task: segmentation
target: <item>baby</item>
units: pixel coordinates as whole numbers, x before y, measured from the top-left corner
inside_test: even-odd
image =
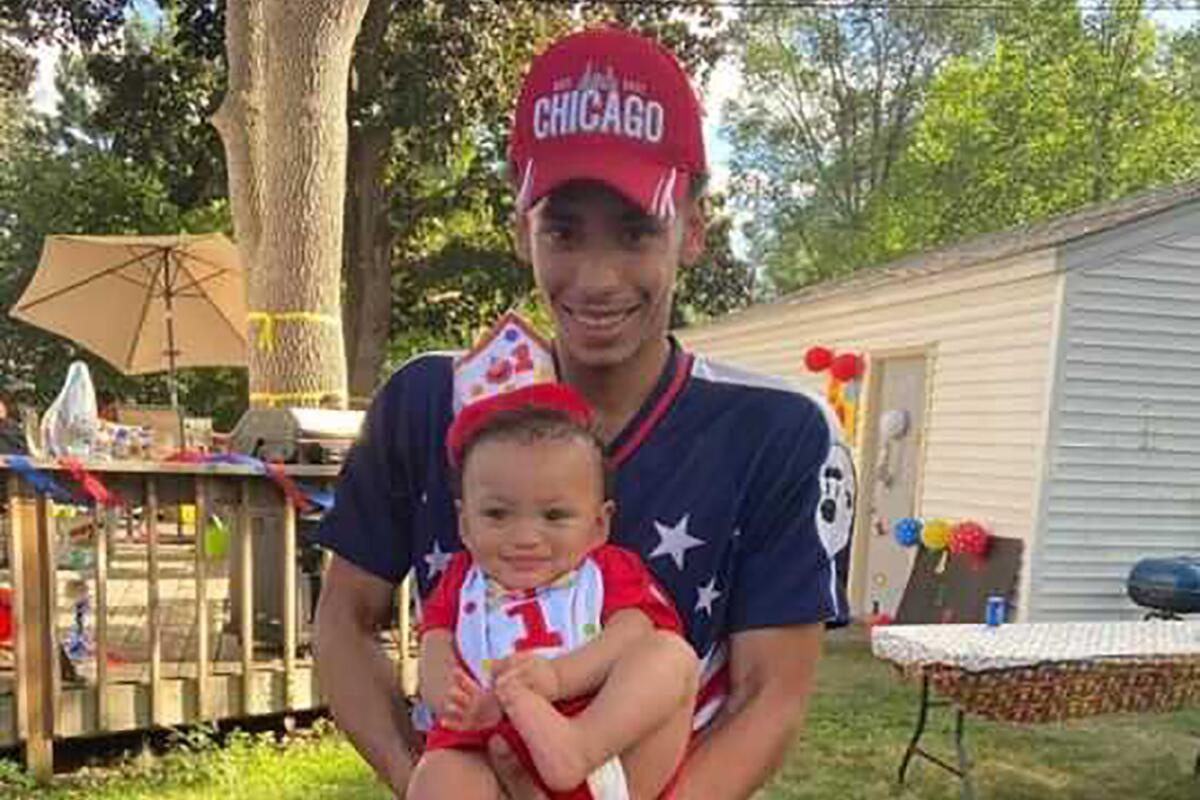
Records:
[[[502,736],[550,798],[656,798],[668,795],[688,744],[698,668],[671,601],[660,591],[636,554],[605,543],[615,506],[606,498],[604,457],[588,406],[575,391],[561,384],[541,384],[484,399],[461,410],[447,437],[450,462],[457,476],[460,537],[467,551],[456,554],[422,610],[420,693],[438,717],[407,791],[409,800],[500,798],[500,786],[486,759],[487,742],[494,735]]]

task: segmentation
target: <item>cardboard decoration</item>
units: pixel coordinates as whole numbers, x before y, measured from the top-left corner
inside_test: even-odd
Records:
[[[456,414],[463,406],[484,397],[507,392],[537,383],[552,382],[557,380],[551,345],[515,312],[508,312],[489,330],[471,350],[456,359],[454,369],[454,410]]]
[[[992,536],[987,558],[983,560],[966,553],[952,553],[921,548],[917,554],[910,576],[893,622],[901,624],[984,623],[988,595],[1005,595],[1009,604],[1009,617],[1011,621],[1023,551],[1023,542],[1018,539]],[[937,569],[944,556],[947,562],[940,573]]]

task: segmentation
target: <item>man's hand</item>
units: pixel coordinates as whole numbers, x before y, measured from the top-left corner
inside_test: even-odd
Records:
[[[483,689],[473,678],[460,668],[455,668],[452,678],[452,684],[447,693],[443,706],[439,711],[442,723],[452,730],[479,730],[492,727],[500,722],[503,713],[494,693]]]
[[[495,681],[516,681],[547,700],[553,702],[561,699],[561,680],[552,660],[545,659],[529,652],[519,652],[494,664],[493,673]]]
[[[536,783],[523,766],[507,742],[497,734],[488,741],[488,756],[489,762],[501,785],[507,800],[548,800],[547,796],[539,789]]]

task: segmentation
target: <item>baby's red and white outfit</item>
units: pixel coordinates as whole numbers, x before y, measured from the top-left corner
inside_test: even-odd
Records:
[[[454,554],[437,586],[422,607],[421,632],[438,629],[454,631],[456,652],[460,663],[481,686],[490,686],[492,664],[518,652],[533,651],[543,658],[553,658],[578,648],[597,636],[612,614],[625,609],[637,609],[645,613],[657,629],[681,632],[681,625],[673,605],[656,584],[636,553],[615,546],[603,545],[589,553],[577,568],[546,586],[520,591],[506,590],[488,578],[465,551]],[[568,792],[551,792],[538,775],[527,747],[506,717],[493,729],[465,731],[451,730],[435,722],[424,749],[458,748],[484,750],[492,734],[502,735],[525,767],[552,800],[627,800],[628,790],[620,761],[615,757],[591,774],[587,782]],[[554,704],[560,712],[572,717],[586,707],[591,697],[567,699]]]

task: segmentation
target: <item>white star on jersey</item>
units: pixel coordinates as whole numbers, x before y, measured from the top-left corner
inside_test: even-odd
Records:
[[[671,526],[655,521],[654,525],[660,537],[659,545],[650,553],[648,559],[666,555],[670,556],[679,570],[684,570],[685,553],[690,549],[704,545],[703,541],[690,536],[687,532],[689,516],[685,514],[675,525]]]
[[[428,567],[428,578],[432,581],[434,577],[446,570],[452,557],[452,553],[444,552],[440,550],[439,542],[435,539],[433,543],[433,548],[431,552],[424,556],[424,560]]]
[[[710,616],[712,615],[712,605],[715,600],[720,597],[722,593],[716,589],[716,575],[706,584],[698,587],[698,599],[695,608],[696,613],[704,612]]]

